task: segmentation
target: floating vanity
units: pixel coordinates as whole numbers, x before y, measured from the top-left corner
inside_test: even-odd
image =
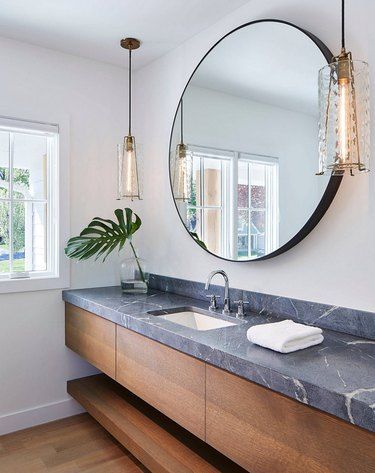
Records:
[[[153,471],[236,471],[234,464],[226,464],[224,457],[220,457],[219,466],[214,466],[184,442],[175,445],[176,437],[167,442],[171,451],[166,453],[163,446],[152,443],[169,433],[161,421],[152,421],[154,437],[150,439],[134,433],[134,419],[148,409],[154,409],[173,421],[195,437],[202,451],[213,448],[252,473],[288,472],[373,472],[375,468],[375,343],[352,335],[326,330],[323,344],[293,354],[283,355],[251,344],[245,337],[249,326],[265,321],[266,317],[253,314],[242,320],[232,318],[233,325],[202,330],[162,317],[180,307],[190,314],[186,320],[192,321],[192,307],[198,314],[205,315],[206,301],[152,289],[145,295],[122,295],[120,287],[65,291],[63,296],[66,303],[66,345],[108,376],[101,375],[69,382],[68,391],[121,442]],[[150,445],[163,454],[158,464],[148,463]],[[176,448],[187,453],[179,467],[171,462]],[[146,404],[140,407],[129,404],[130,391]],[[192,457],[201,464],[194,470],[188,469]],[[228,322],[220,313],[215,314],[213,320]],[[267,316],[267,321],[276,320],[275,316]],[[122,427],[115,424],[123,417]]]

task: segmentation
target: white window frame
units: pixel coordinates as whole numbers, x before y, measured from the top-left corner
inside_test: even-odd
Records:
[[[188,148],[193,158],[197,156],[200,160],[201,169],[200,174],[201,183],[200,181],[201,195],[204,196],[203,161],[205,158],[210,159],[215,159],[221,162],[221,204],[218,206],[207,206],[204,202],[200,205],[192,206],[188,204],[186,210],[193,209],[200,211],[207,209],[211,209],[220,210],[221,214],[221,253],[224,257],[228,257],[230,252],[230,237],[225,230],[231,226],[231,214],[229,206],[224,206],[224,202],[228,193],[230,192],[230,184],[229,180],[232,172],[232,160],[233,154],[232,152],[193,145],[188,145]],[[201,212],[201,220],[202,230],[204,234],[204,220]],[[224,162],[229,164],[229,169],[227,170],[223,167],[225,166]]]
[[[238,153],[238,161],[266,165],[266,207],[262,208],[266,212],[265,233],[265,254],[269,254],[277,249],[279,245],[279,208],[278,204],[279,198],[279,161],[277,158],[241,152],[242,153]],[[249,215],[249,231],[248,252],[251,253],[251,212],[262,210],[251,206],[251,193],[249,190],[249,206],[243,209],[248,211]],[[251,181],[251,176],[249,173],[249,185]]]
[[[222,173],[222,220],[222,233],[221,252],[220,256],[230,259],[237,258],[238,250],[238,191],[237,187],[238,177],[238,161],[245,161],[270,165],[270,171],[265,178],[268,180],[273,179],[273,186],[267,186],[267,192],[266,199],[267,205],[266,236],[266,253],[272,252],[278,247],[279,241],[279,208],[278,204],[279,196],[279,187],[278,183],[279,169],[278,165],[279,159],[275,157],[255,154],[244,152],[207,147],[189,144],[188,147],[193,156],[195,155],[205,158],[211,158],[229,161],[230,164],[228,173]],[[229,205],[223,205],[224,196],[229,194]],[[210,208],[205,206],[188,206],[185,208]],[[202,194],[205,193],[201,182]],[[251,245],[251,239],[249,233],[249,245]],[[201,180],[203,174],[201,170]]]
[[[69,122],[68,117],[47,116],[48,122],[42,121],[33,115],[21,112],[19,116],[26,117],[21,119],[4,116],[0,116],[0,130],[5,131],[13,130],[30,134],[34,133],[45,134],[57,133],[52,145],[56,147],[55,154],[57,161],[54,166],[49,166],[48,201],[51,207],[51,211],[47,231],[48,238],[47,251],[47,271],[33,271],[25,274],[26,278],[11,278],[7,275],[0,276],[0,293],[22,292],[29,291],[57,289],[68,287],[70,282],[70,264],[63,251],[66,242],[69,237]]]

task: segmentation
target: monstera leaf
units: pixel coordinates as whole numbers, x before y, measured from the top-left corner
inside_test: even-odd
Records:
[[[207,250],[207,247],[205,243],[201,240],[196,232],[189,232],[192,237],[200,246],[206,250]]]
[[[138,215],[133,212],[130,208],[118,209],[114,212],[118,222],[108,219],[96,217],[90,222],[88,226],[81,231],[80,235],[69,239],[66,246],[65,251],[66,256],[73,259],[86,260],[94,256],[96,260],[101,257],[105,260],[112,251],[117,248],[121,250],[128,239],[135,255],[135,252],[131,240],[132,235],[140,228],[142,222]]]

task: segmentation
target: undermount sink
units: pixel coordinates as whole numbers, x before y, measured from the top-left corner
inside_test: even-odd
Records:
[[[201,331],[205,331],[227,327],[237,325],[235,322],[232,322],[201,313],[193,309],[188,309],[184,310],[180,310],[169,313],[167,313],[160,311],[150,312],[151,315],[155,315],[162,319],[167,320],[176,324],[180,325],[196,330]]]

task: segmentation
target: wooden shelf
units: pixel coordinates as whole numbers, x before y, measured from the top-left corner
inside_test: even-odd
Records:
[[[233,473],[246,471],[187,431],[105,375],[94,376],[68,381],[68,393],[80,403],[91,415],[146,467],[153,472],[185,473],[190,472],[227,472]]]

